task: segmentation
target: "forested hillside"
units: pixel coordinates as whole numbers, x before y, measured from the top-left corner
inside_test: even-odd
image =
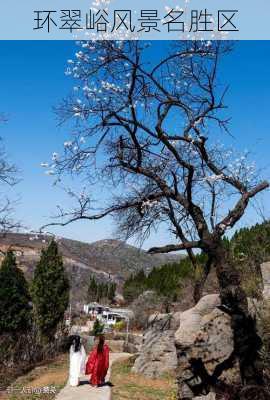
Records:
[[[241,228],[235,232],[231,239],[224,238],[225,245],[230,249],[233,260],[242,273],[243,285],[249,295],[253,295],[255,290],[257,291],[260,280],[260,263],[270,260],[270,223],[269,221],[249,227]],[[190,259],[186,258],[169,265],[165,264],[161,266],[153,268],[149,275],[142,270],[128,278],[125,283],[123,293],[127,302],[131,302],[136,299],[139,295],[148,290],[153,290],[160,296],[164,297],[172,301],[181,301],[184,294],[182,289],[187,285],[187,281],[189,286],[191,281],[195,282],[195,276]],[[205,263],[207,259],[207,255],[201,254],[196,256],[196,260],[198,265]],[[208,290],[215,292],[216,287],[211,274],[210,278],[211,282],[208,281]]]

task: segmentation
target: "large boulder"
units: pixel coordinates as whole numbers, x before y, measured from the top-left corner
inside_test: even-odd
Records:
[[[155,313],[161,313],[161,305],[163,301],[160,297],[155,291],[149,290],[144,292],[135,299],[132,303],[130,307],[134,314],[134,318],[135,326],[140,329],[146,329],[148,325],[148,321],[150,316]]]
[[[155,378],[161,376],[163,373],[176,370],[177,362],[176,349],[174,343],[174,335],[176,330],[179,325],[179,313],[173,314],[155,314],[149,317],[148,327],[144,334],[140,349],[140,353],[135,362],[133,369],[134,373],[141,373],[148,377]]]
[[[177,351],[178,364],[177,373],[179,392],[179,398],[188,399],[194,399],[193,389],[200,384],[200,379],[196,377],[191,366],[194,360],[201,360],[209,375],[213,375],[216,367],[229,358],[233,350],[233,333],[231,327],[230,317],[219,309],[220,301],[219,295],[214,294],[205,296],[192,308],[180,314],[180,325],[175,334],[175,343]],[[238,365],[222,373],[220,378],[225,382],[238,383],[240,378]],[[199,399],[205,399],[214,398],[214,393],[205,397],[199,397]]]

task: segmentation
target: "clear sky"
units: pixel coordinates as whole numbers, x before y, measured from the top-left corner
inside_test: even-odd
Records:
[[[42,225],[50,221],[50,216],[54,213],[56,204],[66,205],[68,200],[61,190],[52,186],[52,180],[45,174],[39,163],[49,160],[53,151],[61,151],[63,142],[69,137],[67,128],[59,128],[52,108],[70,92],[73,85],[71,79],[64,74],[67,59],[72,58],[76,49],[75,42],[20,41],[2,42],[0,44],[0,111],[8,115],[8,123],[0,126],[0,136],[4,138],[9,157],[20,169],[21,183],[12,190],[13,197],[19,198],[15,215],[29,228],[37,229]],[[231,130],[233,137],[229,139],[234,146],[242,150],[247,149],[254,152],[254,158],[260,168],[264,168],[266,178],[270,178],[270,77],[269,73],[270,51],[270,42],[254,42],[236,42],[234,51],[222,62],[221,79],[230,85],[226,103],[229,107],[229,113],[232,117]],[[97,223],[80,222],[68,227],[56,229],[57,233],[70,238],[91,242],[97,240],[111,237],[113,232],[112,221],[108,219]],[[159,232],[158,236],[153,234],[144,247],[165,243],[169,239],[164,232]],[[242,223],[252,224],[260,219],[252,210]],[[266,216],[270,217],[269,190],[264,196],[265,210]],[[155,42],[153,46],[153,53],[162,52],[163,42]]]

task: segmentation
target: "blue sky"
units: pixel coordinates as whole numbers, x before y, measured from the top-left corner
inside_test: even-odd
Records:
[[[19,167],[22,182],[12,190],[12,196],[20,198],[15,215],[30,228],[38,229],[42,225],[49,221],[49,217],[54,213],[56,204],[66,204],[68,201],[62,191],[51,186],[51,180],[40,167],[40,163],[49,159],[53,151],[60,151],[63,143],[68,137],[68,128],[59,128],[52,109],[72,89],[72,80],[64,75],[66,60],[72,57],[77,48],[73,42],[41,41],[29,42],[19,41],[1,42],[0,43],[0,111],[8,115],[8,123],[0,126],[0,136],[4,138],[9,158]],[[265,176],[269,178],[270,150],[270,78],[269,73],[270,51],[270,42],[254,42],[236,42],[234,51],[223,60],[221,68],[221,80],[230,85],[226,103],[229,107],[229,114],[232,118],[231,127],[232,138],[228,138],[235,148],[253,150],[255,160],[260,168],[265,168]],[[111,219],[95,223],[80,222],[65,228],[56,228],[57,233],[71,238],[90,242],[112,236],[113,228]],[[154,235],[145,243],[145,247],[164,243],[169,239],[163,231]],[[242,223],[250,224],[259,219],[252,210]],[[268,191],[264,196],[267,216],[270,212]],[[153,52],[162,51],[163,42],[155,42]]]

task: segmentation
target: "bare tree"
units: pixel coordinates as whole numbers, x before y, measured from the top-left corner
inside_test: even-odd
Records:
[[[7,194],[3,194],[2,197],[0,194],[0,234],[2,235],[14,230],[19,229],[22,225],[13,217],[14,207],[16,202],[10,199]],[[2,189],[2,191],[6,193],[6,187],[12,187],[18,183],[18,173],[17,169],[15,165],[9,162],[6,152],[5,147],[1,138],[0,139],[0,186]],[[0,122],[4,122],[6,121],[5,117],[0,115]]]
[[[228,131],[228,120],[224,103],[226,88],[218,81],[219,58],[230,50],[228,42],[169,42],[159,53],[159,44],[154,45],[154,49],[144,42],[129,41],[123,42],[98,41],[80,43],[81,49],[77,52],[75,61],[70,59],[66,73],[78,80],[75,92],[62,102],[57,110],[61,123],[75,118],[74,132],[71,140],[64,143],[65,150],[62,156],[55,154],[49,172],[59,179],[66,172],[83,177],[86,187],[81,194],[70,193],[78,200],[78,206],[70,212],[60,209],[61,220],[54,223],[65,225],[80,219],[95,220],[111,215],[115,218],[118,229],[126,238],[137,236],[144,240],[152,230],[165,225],[175,236],[175,242],[164,246],[151,248],[149,253],[164,253],[185,250],[195,265],[194,249],[198,249],[208,254],[208,261],[202,273],[201,282],[205,280],[211,268],[215,269],[219,281],[222,309],[230,314],[235,335],[235,347],[233,358],[239,358],[243,384],[262,384],[262,375],[257,366],[258,347],[254,348],[255,326],[249,323],[247,297],[242,289],[239,275],[222,240],[223,235],[237,223],[244,214],[251,199],[268,187],[268,182],[259,180],[246,154],[236,158],[233,151],[218,143],[223,131]],[[91,188],[101,184],[107,184],[112,193],[105,206],[96,210]],[[198,300],[201,291],[200,284],[196,296]],[[253,358],[248,357],[252,348]]]

